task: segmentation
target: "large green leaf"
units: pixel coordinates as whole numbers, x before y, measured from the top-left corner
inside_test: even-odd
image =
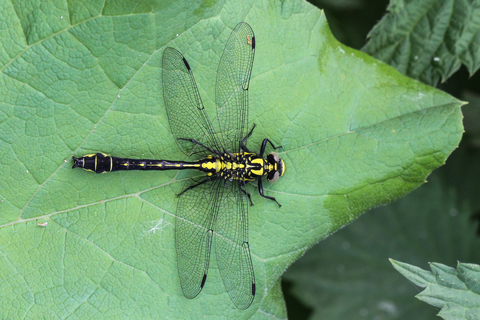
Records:
[[[1,39],[0,132],[0,280],[0,318],[73,317],[179,318],[212,315],[222,317],[275,316],[283,319],[286,315],[278,280],[286,268],[314,243],[334,232],[369,208],[397,199],[422,184],[429,172],[443,163],[462,137],[460,102],[440,91],[410,79],[365,54],[342,46],[332,37],[323,13],[305,2],[230,1],[195,4],[177,1],[169,3],[114,1],[67,2],[30,1],[26,3],[3,2],[0,14],[8,27]],[[238,21],[247,21],[256,32],[257,48],[250,89],[250,123],[258,126],[248,144],[255,151],[265,136],[284,148],[280,154],[286,164],[286,175],[275,185],[267,186],[266,194],[275,196],[283,207],[260,197],[254,187],[250,187],[254,206],[249,208],[250,242],[257,284],[257,298],[247,311],[236,310],[226,294],[213,255],[208,282],[199,298],[188,300],[182,295],[177,276],[174,245],[175,194],[180,191],[183,179],[196,173],[154,172],[123,172],[99,175],[71,168],[71,157],[99,151],[122,157],[184,159],[170,134],[161,92],[161,54],[167,45],[182,51],[192,67],[207,110],[214,119],[214,87],[217,64],[229,34]]]

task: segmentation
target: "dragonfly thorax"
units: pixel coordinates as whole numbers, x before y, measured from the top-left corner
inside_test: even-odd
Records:
[[[246,153],[224,153],[218,158],[210,157],[204,161],[202,168],[207,169],[201,171],[207,171],[210,176],[216,174],[217,176],[227,180],[238,180],[253,181],[258,178],[267,177],[267,181],[274,182],[278,179],[278,177],[283,175],[285,166],[282,160],[274,153],[269,154],[266,159],[258,156],[254,153],[244,152]]]

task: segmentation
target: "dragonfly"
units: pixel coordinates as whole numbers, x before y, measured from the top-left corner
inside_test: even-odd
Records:
[[[212,246],[214,246],[218,266],[226,291],[237,308],[246,309],[252,304],[256,293],[255,279],[248,238],[248,206],[253,204],[250,194],[247,190],[247,183],[257,181],[260,195],[279,204],[275,198],[264,194],[262,178],[275,183],[285,172],[285,162],[273,151],[264,156],[267,146],[278,149],[269,139],[264,139],[258,154],[249,150],[246,145],[256,125],[248,133],[248,93],[255,52],[255,37],[252,29],[246,22],[241,22],[233,30],[226,44],[217,70],[215,92],[217,111],[218,130],[214,127],[203,105],[190,65],[182,54],[174,48],[166,47],[162,57],[162,81],[164,102],[170,128],[179,148],[186,156],[201,158],[193,161],[118,158],[101,153],[91,154],[78,158],[73,157],[73,168],[78,167],[98,173],[127,170],[182,170],[193,169],[207,174],[202,176],[187,179],[178,197],[175,225],[175,244],[180,285],[185,297],[192,299],[200,293],[205,285],[208,273]]]

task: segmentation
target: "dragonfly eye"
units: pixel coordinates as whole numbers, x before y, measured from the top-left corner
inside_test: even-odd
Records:
[[[267,180],[271,183],[275,183],[278,179],[280,175],[281,174],[277,171],[274,171],[276,172],[270,174],[267,176]]]
[[[267,159],[270,163],[275,164],[273,163],[278,163],[280,160],[277,153],[273,152],[272,152],[267,155]]]

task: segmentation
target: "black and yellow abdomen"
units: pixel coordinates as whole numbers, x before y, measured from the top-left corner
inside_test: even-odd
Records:
[[[101,173],[116,171],[143,170],[171,170],[194,169],[209,173],[216,173],[218,167],[216,159],[206,159],[192,162],[146,159],[135,159],[114,157],[101,153],[97,153],[84,156],[79,158],[73,157],[74,163],[72,168],[78,167],[90,171]]]

